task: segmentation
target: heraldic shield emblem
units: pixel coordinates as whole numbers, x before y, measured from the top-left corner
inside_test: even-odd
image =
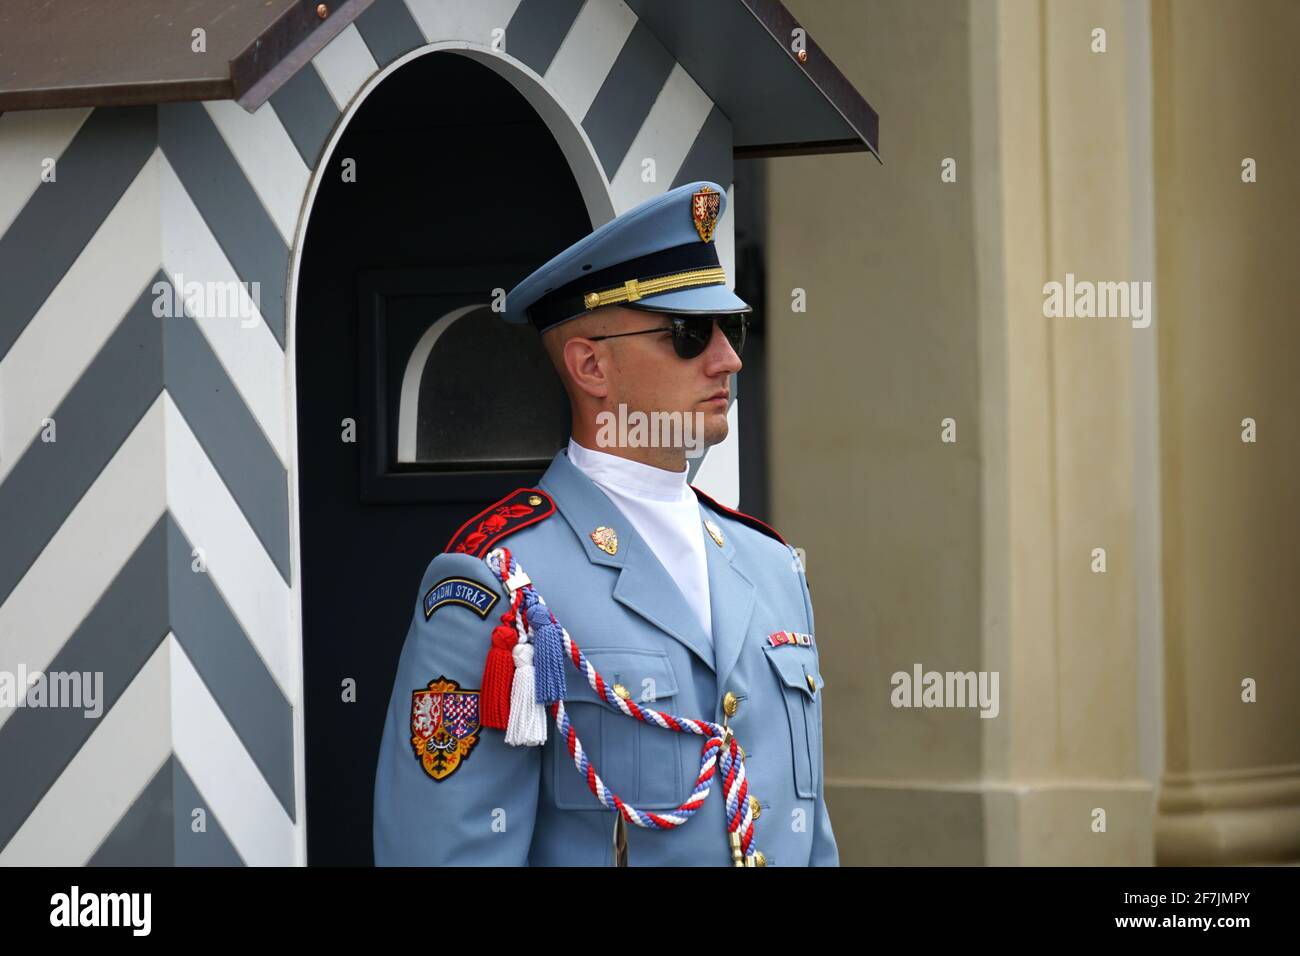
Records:
[[[601,526],[593,530],[590,535],[591,539],[596,546],[609,555],[617,554],[618,542],[616,531],[612,528]]]
[[[414,691],[411,715],[412,744],[425,772],[435,780],[444,780],[458,769],[478,741],[479,721],[479,690],[462,690],[456,682],[442,676],[428,683],[427,689]]]
[[[721,206],[720,194],[707,186],[692,194],[692,215],[695,228],[704,242],[712,241],[713,232],[716,224]]]

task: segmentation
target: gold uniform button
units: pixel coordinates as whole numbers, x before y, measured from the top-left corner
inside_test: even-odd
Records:
[[[626,700],[630,699],[630,694],[626,687],[620,683],[616,683],[613,689],[615,694],[620,698]]]
[[[542,503],[542,498],[537,495],[531,495],[528,499],[528,503],[532,506],[536,507]]]
[[[815,694],[816,690],[816,682],[814,678],[811,674],[806,674],[807,682],[811,691]]]
[[[758,820],[761,815],[761,805],[754,795],[750,794],[748,798],[751,810],[751,814],[754,820]]]
[[[729,691],[725,693],[723,700],[723,710],[725,715],[729,717],[734,716],[738,710],[739,700],[733,692]]]
[[[765,867],[767,863],[766,857],[763,852],[760,850],[755,852],[755,865],[758,867]]]

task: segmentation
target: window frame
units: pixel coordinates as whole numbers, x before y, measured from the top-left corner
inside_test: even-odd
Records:
[[[388,424],[389,402],[385,302],[393,296],[432,294],[464,297],[464,305],[485,301],[493,288],[510,288],[533,270],[530,263],[503,263],[486,266],[366,270],[358,274],[358,379],[360,391],[357,421],[360,473],[360,499],[366,503],[472,503],[500,498],[521,487],[535,485],[548,466],[550,458],[525,468],[435,470],[423,469],[417,464],[396,464],[396,435],[390,435]]]

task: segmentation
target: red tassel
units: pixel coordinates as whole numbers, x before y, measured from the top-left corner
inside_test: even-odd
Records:
[[[502,615],[502,623],[493,629],[492,644],[487,656],[480,687],[479,718],[481,726],[503,730],[507,729],[510,707],[510,699],[514,673],[513,648],[519,639],[514,624],[518,594],[509,611]]]

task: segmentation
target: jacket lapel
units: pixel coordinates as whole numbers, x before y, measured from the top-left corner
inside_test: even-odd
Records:
[[[670,575],[620,510],[591,480],[569,461],[566,451],[562,450],[555,457],[539,484],[555,501],[557,509],[573,529],[590,562],[621,569],[612,594],[614,599],[687,647],[711,670],[715,668],[714,652],[694,613]],[[615,554],[610,555],[595,544],[590,533],[602,526],[616,530],[618,545]],[[717,608],[714,604],[714,628],[717,633]],[[581,645],[583,637],[574,635]]]
[[[712,628],[719,690],[724,689],[728,678],[741,653],[756,603],[756,588],[735,564],[736,549],[731,535],[724,533],[722,546],[718,546],[710,535],[705,536],[709,581]],[[701,521],[713,520],[712,512],[700,504]]]

